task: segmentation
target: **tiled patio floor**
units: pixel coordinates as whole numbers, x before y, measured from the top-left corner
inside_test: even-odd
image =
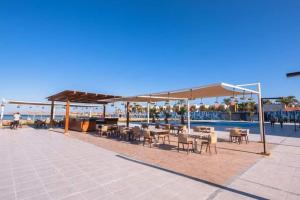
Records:
[[[210,182],[222,185],[227,183],[253,165],[257,160],[263,157],[259,154],[262,150],[262,143],[253,142],[240,144],[225,142],[218,142],[218,149],[217,147],[218,154],[215,154],[214,149],[212,149],[212,154],[205,153],[205,148],[203,154],[195,153],[187,155],[187,152],[182,150],[178,153],[177,150],[177,138],[171,136],[171,143],[166,142],[166,144],[152,145],[151,149],[147,143],[144,147],[141,142],[136,142],[130,143],[123,140],[121,141],[115,138],[100,137],[96,135],[80,133],[73,131],[69,131],[70,136],[79,139],[132,158],[156,165],[169,170]],[[221,138],[222,137],[219,132],[217,137]],[[269,149],[275,145],[268,145]],[[228,139],[228,133],[225,138]]]
[[[95,146],[61,134],[44,130],[36,130],[29,128],[24,128],[16,131],[6,130],[0,129],[0,199],[6,200],[15,199],[39,199],[43,200],[52,199],[86,199],[90,200],[97,199],[183,199],[197,196],[203,198],[207,197],[218,188],[205,184],[200,184],[196,181],[152,167],[141,164],[119,157],[114,153]]]
[[[283,199],[299,199],[298,187],[299,183],[299,141],[287,137],[281,145],[274,148],[271,157],[261,159],[244,173],[233,180],[228,186],[197,178],[188,177],[170,170],[163,169],[157,166],[134,160],[130,157],[125,157],[121,155],[59,133],[45,130],[37,130],[29,128],[25,128],[15,131],[0,128],[0,199],[36,199],[40,200],[55,199],[83,199],[87,200],[100,199],[215,199],[262,199],[266,198]],[[190,158],[185,153],[178,154]],[[153,151],[159,151],[156,149],[149,149]],[[195,154],[199,157],[203,156]]]

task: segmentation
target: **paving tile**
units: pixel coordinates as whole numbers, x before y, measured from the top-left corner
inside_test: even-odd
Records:
[[[200,181],[196,181],[171,173],[117,157],[116,153],[64,135],[44,130],[35,130],[28,127],[15,132],[22,132],[22,134],[7,135],[11,131],[5,132],[0,129],[0,176],[0,199],[15,199],[13,179],[18,199],[75,199],[83,199],[87,200],[104,199],[206,199],[215,192],[218,188]],[[268,136],[269,140],[285,143],[293,147],[281,145],[275,148],[271,157],[262,159],[240,176],[234,179],[228,187],[235,190],[220,190],[213,198],[218,199],[250,199],[251,194],[272,199],[297,199],[299,195],[298,189],[300,173],[299,169],[300,159],[299,153],[300,141],[289,138],[279,137],[274,138]],[[223,169],[225,165],[215,164],[215,171],[204,171],[213,165],[208,161],[218,157],[204,154],[200,156],[198,155],[175,154],[171,151],[173,158],[184,155],[186,167],[191,164],[187,158],[204,159],[208,162],[195,166],[194,172],[200,173],[213,173],[216,178],[221,177],[225,173]],[[232,165],[233,159],[225,163],[228,171],[235,170],[236,165]],[[95,138],[105,142],[110,141],[102,138]],[[143,154],[145,149],[141,148],[139,153]],[[150,151],[159,153],[156,148]],[[244,157],[234,162],[241,162]],[[219,159],[224,159],[220,155]],[[242,195],[246,193],[250,195]]]
[[[25,199],[26,200],[51,200],[50,196],[48,194],[44,193],[40,194],[38,194]]]
[[[15,190],[13,186],[6,186],[8,187],[4,187],[0,188],[0,199],[4,199],[6,198],[4,197],[15,196]]]
[[[55,199],[59,199],[64,198],[71,195],[72,194],[76,192],[76,190],[75,190],[70,186],[65,186],[67,187],[60,188],[56,190],[50,191],[49,192],[49,196],[50,194],[51,198]]]
[[[45,192],[45,191],[42,187],[38,186],[38,187],[28,189],[19,191],[16,192],[17,199],[24,199],[29,198],[35,196],[39,194],[44,194]]]
[[[103,196],[110,194],[110,192],[106,189],[103,187],[101,187],[97,186],[97,187],[87,190],[81,193],[83,197],[87,200],[92,200],[101,198]]]
[[[62,200],[85,200],[85,198],[79,193],[75,193],[77,194],[73,194],[69,196],[62,198]]]
[[[41,181],[36,179],[36,180],[31,181],[27,182],[23,182],[17,183],[15,185],[15,189],[17,192],[25,190],[28,190],[33,188],[42,187]]]

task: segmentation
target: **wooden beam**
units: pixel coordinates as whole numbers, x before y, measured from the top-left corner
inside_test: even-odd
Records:
[[[66,102],[66,107],[65,122],[65,129],[64,133],[67,134],[69,129],[69,121],[70,107],[70,102],[68,99]]]
[[[130,102],[127,102],[126,105],[126,126],[129,127],[129,113],[130,115],[129,110]]]

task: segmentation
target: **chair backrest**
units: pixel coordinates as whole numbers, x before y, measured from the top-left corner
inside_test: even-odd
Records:
[[[187,143],[188,139],[188,135],[183,133],[179,133],[178,136],[178,142],[181,143]]]
[[[108,130],[108,126],[104,125],[101,126],[101,131],[105,131],[104,132]]]
[[[151,136],[150,130],[146,129],[145,130],[144,128],[143,133],[144,138],[150,138]]]
[[[209,140],[210,144],[216,144],[217,142],[217,134],[215,132],[211,132],[210,135]]]
[[[232,128],[230,131],[230,136],[237,136],[241,135],[241,130],[237,128]]]
[[[242,134],[250,135],[249,134],[249,129],[242,129],[240,130]]]
[[[135,128],[134,126],[132,130],[134,135],[139,135],[141,132],[141,130],[139,126],[135,126]]]
[[[181,125],[180,127],[179,125],[179,130],[183,131],[186,130],[187,130],[187,126],[185,125]]]
[[[156,123],[155,126],[156,129],[159,129],[160,128],[160,124],[158,123]]]

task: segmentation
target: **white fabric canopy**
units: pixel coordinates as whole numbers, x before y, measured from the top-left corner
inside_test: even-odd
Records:
[[[134,96],[117,98],[109,99],[105,99],[106,102],[116,102],[120,101],[131,102],[152,102],[178,100],[182,100],[202,98],[221,97],[229,96],[233,96],[247,94],[258,94],[258,92],[257,91],[246,88],[225,83],[217,83],[219,84],[214,84],[203,86],[184,89],[171,91],[162,92],[143,95]]]
[[[200,98],[209,98],[214,97],[231,96],[236,95],[249,94],[254,93],[252,94],[257,94],[257,91],[248,89],[233,85],[224,83],[221,83],[217,84],[213,84],[204,86],[185,89],[172,91],[163,92],[151,94],[151,95],[159,97],[183,98],[193,99]]]

